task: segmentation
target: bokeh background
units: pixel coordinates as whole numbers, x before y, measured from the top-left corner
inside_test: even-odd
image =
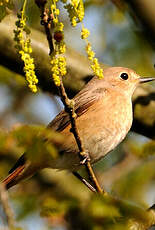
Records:
[[[14,212],[17,226],[30,230],[36,228],[37,230],[48,229],[60,230],[71,229],[112,229],[124,229],[125,220],[121,220],[116,224],[116,219],[122,215],[121,211],[111,204],[111,207],[107,201],[103,201],[104,205],[95,197],[79,182],[70,173],[57,171],[48,169],[40,172],[32,178],[11,189],[9,193],[10,204]],[[136,1],[85,0],[85,15],[84,24],[90,31],[90,37],[89,39],[100,62],[110,66],[121,66],[128,67],[133,69],[143,76],[155,76],[155,71],[154,67],[155,61],[155,19],[153,24],[148,19],[145,13],[149,15],[149,19],[155,17],[155,2],[150,0]],[[0,149],[0,179],[4,178],[11,167],[23,151],[10,136],[9,133],[13,130],[23,125],[41,125],[46,126],[63,107],[59,97],[48,92],[41,90],[36,94],[31,93],[24,78],[11,67],[9,69],[9,62],[5,64],[1,55],[0,72]],[[98,163],[94,165],[94,168],[100,183],[111,195],[136,206],[143,209],[152,205],[155,201],[154,188],[155,190],[155,158],[154,160],[155,145],[154,141],[145,136],[130,131],[127,137],[121,145]],[[80,38],[80,25],[73,29],[70,25],[67,15],[60,2],[61,18],[65,25],[65,40],[66,44],[78,53],[85,55],[85,44]],[[28,25],[32,28],[43,32],[43,28],[41,28],[39,11],[34,2],[29,0],[26,9],[28,20]],[[15,14],[21,7],[23,1],[14,1],[14,7],[13,11],[9,10],[9,14]],[[6,220],[1,206],[0,213],[0,227],[6,226]],[[150,82],[149,87],[154,90],[155,84]],[[81,173],[85,176],[87,176],[83,169]],[[155,110],[149,112],[155,115]],[[145,7],[146,2],[149,8]],[[145,8],[145,12],[140,9]],[[105,220],[103,225],[102,218]],[[87,209],[88,213],[84,213]]]

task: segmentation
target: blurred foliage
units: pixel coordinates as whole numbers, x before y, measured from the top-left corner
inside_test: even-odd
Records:
[[[151,140],[153,141],[150,141],[150,142],[143,145],[142,148],[143,146],[142,155],[146,157],[148,156],[152,156],[155,155],[155,141]]]
[[[44,171],[39,173],[30,180],[24,182],[9,191],[10,199],[16,215],[17,224],[23,225],[23,229],[30,229],[37,228],[37,223],[40,219],[39,214],[36,219],[32,220],[34,213],[39,213],[44,222],[38,229],[83,230],[127,230],[147,229],[149,220],[154,221],[154,212],[152,215],[147,209],[155,200],[154,194],[155,164],[154,156],[155,150],[155,141],[145,140],[140,136],[138,140],[134,134],[134,138],[130,139],[124,143],[123,147],[116,150],[95,166],[96,172],[101,184],[105,184],[107,191],[114,196],[100,196],[93,194],[79,182],[69,173],[59,172],[51,170]],[[56,147],[62,143],[63,139],[60,135],[44,128],[44,126],[34,126],[42,123],[41,114],[43,100],[40,100],[37,115],[32,113],[36,109],[34,101],[31,107],[27,107],[34,96],[27,90],[24,78],[0,66],[0,91],[6,92],[1,97],[1,105],[3,100],[6,106],[0,110],[0,123],[1,127],[0,134],[0,179],[4,178],[10,168],[21,154],[26,151],[32,160],[40,160],[46,154],[51,157],[57,157]],[[86,18],[84,22],[91,32],[91,41],[94,45],[97,55],[101,61],[111,65],[119,65],[133,68],[141,74],[154,76],[154,51],[147,39],[143,36],[143,31],[131,15],[127,5],[118,0],[112,0],[119,8],[117,8],[109,1],[86,0]],[[77,50],[82,52],[83,46],[79,40],[79,33],[73,29],[69,30],[67,17],[63,14],[63,19],[65,22],[65,38],[67,43]],[[33,1],[29,0],[27,10],[26,8],[29,25],[41,31],[39,11]],[[0,9],[0,21],[8,11],[3,5]],[[21,1],[14,1],[15,11],[21,7]],[[47,95],[48,106],[54,114],[50,106],[51,97]],[[121,163],[127,159],[126,163],[121,169]],[[26,228],[22,221],[26,220],[28,228]],[[55,109],[58,103],[55,99]],[[132,158],[126,158],[133,153]],[[21,125],[22,122],[30,125]],[[25,105],[29,111],[24,110]],[[45,143],[45,138],[50,141]],[[87,174],[82,172],[84,176]],[[14,127],[11,126],[15,123]]]
[[[23,126],[17,128],[11,132],[11,136],[16,142],[18,147],[23,148],[19,150],[21,151],[19,152],[26,152],[27,154],[28,159],[35,162],[35,163],[39,163],[47,160],[51,158],[54,159],[57,157],[57,151],[55,146],[54,148],[54,144],[58,146],[61,144],[63,139],[60,134],[56,133],[51,130],[44,127],[28,126]]]
[[[1,21],[8,13],[7,11],[10,10],[12,10],[14,5],[13,6],[13,1],[11,0],[0,0],[0,23]]]
[[[80,202],[76,198],[64,201],[57,198],[54,199],[48,198],[44,201],[41,213],[41,215],[48,217],[48,221],[53,224],[55,219],[60,220],[68,226],[68,229],[84,229],[124,229],[130,229],[131,225],[132,227],[137,224],[146,225],[149,218],[149,212],[146,211],[139,207],[123,201],[113,198],[108,195],[108,196],[91,195],[87,201],[84,200]],[[73,218],[73,220],[70,219]]]
[[[137,146],[135,142],[128,141],[128,144],[129,148],[132,152],[134,154],[141,158],[147,159],[149,159],[147,158],[152,156],[152,158],[155,154],[155,141],[153,140],[149,141],[151,140],[147,141],[147,142],[143,144],[138,145]]]
[[[147,206],[147,205],[144,199],[145,195],[150,188],[151,184],[151,181],[153,184],[155,175],[154,173],[155,161],[145,161],[145,163],[140,164],[125,177],[122,176],[117,182],[113,184],[113,190],[120,196],[125,199],[134,201],[135,203],[143,205],[144,207]]]
[[[17,90],[18,88],[22,88],[23,86],[23,89],[26,85],[26,82],[24,78],[21,76],[10,71],[2,66],[0,66],[0,74],[1,72],[0,79],[0,84],[4,84],[11,88],[12,89]]]
[[[32,161],[35,161],[35,163],[44,161],[49,159],[55,159],[57,156],[57,152],[56,147],[62,143],[63,139],[63,138],[60,134],[56,133],[53,131],[42,126],[29,126],[25,125],[23,126],[18,124],[9,132],[5,132],[4,130],[0,130],[0,140],[1,138],[0,147],[0,155],[4,156],[8,153],[22,155],[20,154],[26,152],[27,154],[28,159]]]

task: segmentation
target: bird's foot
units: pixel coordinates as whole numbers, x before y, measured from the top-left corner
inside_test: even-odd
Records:
[[[80,153],[82,159],[80,160],[80,164],[83,165],[87,162],[91,160],[90,159],[88,151],[85,151]]]

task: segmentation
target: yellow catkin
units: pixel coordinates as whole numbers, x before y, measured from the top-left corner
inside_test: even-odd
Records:
[[[85,39],[86,44],[86,48],[85,48],[88,58],[91,62],[91,67],[95,75],[100,79],[104,78],[103,77],[103,72],[102,68],[101,68],[97,58],[95,58],[95,54],[93,50],[92,52],[92,47],[90,43],[89,41],[88,43],[88,39],[87,39],[90,33],[89,30],[82,25],[81,33],[81,37],[84,41]]]
[[[60,22],[58,17],[59,13],[59,9],[57,9],[56,0],[52,0],[51,9],[53,15],[54,33],[54,51],[51,55],[51,67],[52,77],[54,82],[56,86],[60,86],[61,81],[60,80],[61,77],[67,74],[66,66],[66,59],[63,55],[65,54],[66,50],[66,46],[64,40],[64,34],[63,30],[64,26],[62,22]]]
[[[16,47],[20,55],[22,60],[24,63],[24,70],[26,79],[28,83],[28,85],[32,92],[37,92],[37,88],[36,85],[38,82],[38,80],[35,73],[35,69],[34,60],[30,55],[32,52],[31,44],[30,43],[30,39],[24,34],[27,28],[26,25],[25,8],[26,4],[26,0],[24,2],[23,8],[20,14],[18,14],[18,19],[16,22],[16,30],[14,30],[14,39],[16,42]]]
[[[83,27],[81,31],[81,38],[85,40],[86,39],[87,39],[90,33],[88,29]]]
[[[83,0],[71,0],[69,4],[65,3],[67,2],[63,0],[61,0],[64,4],[64,8],[67,9],[68,14],[71,22],[71,25],[75,27],[78,24],[76,23],[82,22],[82,21],[84,17],[84,7]],[[82,25],[81,30],[81,39],[85,40],[86,44],[86,51],[88,58],[89,59],[91,63],[91,67],[95,75],[99,77],[100,79],[103,78],[103,72],[102,68],[101,68],[97,58],[95,58],[95,53],[92,49],[91,45],[87,38],[90,34],[89,30]]]
[[[82,22],[82,21],[84,17],[84,7],[83,0],[71,0],[70,3],[67,4],[65,1],[66,4],[64,4],[64,8],[67,10],[69,18],[70,18],[71,25],[74,27],[78,24],[76,23]],[[61,1],[64,3],[64,1],[62,0]]]

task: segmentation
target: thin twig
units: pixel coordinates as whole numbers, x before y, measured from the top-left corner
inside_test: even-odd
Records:
[[[8,194],[6,190],[5,191],[5,186],[2,184],[0,184],[0,198],[3,209],[7,219],[8,226],[10,230],[14,228],[15,224],[13,211],[12,210],[9,204],[8,198]]]
[[[62,101],[65,107],[65,110],[69,115],[71,123],[71,132],[72,132],[74,136],[79,149],[79,151],[78,153],[81,164],[85,165],[86,169],[91,180],[97,192],[102,193],[104,192],[101,188],[97,180],[90,163],[89,153],[86,151],[84,147],[81,139],[79,133],[76,123],[76,114],[74,110],[74,100],[70,100],[67,95],[65,91],[62,80],[60,86],[57,86]],[[37,4],[41,11],[42,24],[44,25],[47,39],[49,44],[50,51],[50,55],[54,50],[52,38],[52,35],[50,29],[50,17],[49,19],[47,12],[46,14],[47,10],[46,8],[45,10],[46,0],[35,0],[36,4]]]
[[[63,85],[62,80],[61,83],[59,87],[58,87],[61,98],[63,103],[65,107],[65,111],[68,112],[70,118],[71,124],[72,129],[71,130],[74,136],[79,149],[78,155],[79,153],[80,162],[84,165],[85,165],[87,172],[97,192],[102,193],[104,192],[101,188],[98,182],[94,173],[90,162],[89,153],[85,150],[81,139],[79,133],[76,123],[76,114],[74,110],[74,102],[73,100],[69,100],[65,91],[65,89]]]
[[[44,27],[47,39],[49,45],[49,49],[50,49],[49,55],[54,51],[54,47],[52,38],[52,34],[50,30],[51,29],[52,15],[53,14],[49,14],[49,10],[45,8],[46,2],[48,1],[44,0],[35,0],[35,2],[40,9],[41,13],[41,23]]]

